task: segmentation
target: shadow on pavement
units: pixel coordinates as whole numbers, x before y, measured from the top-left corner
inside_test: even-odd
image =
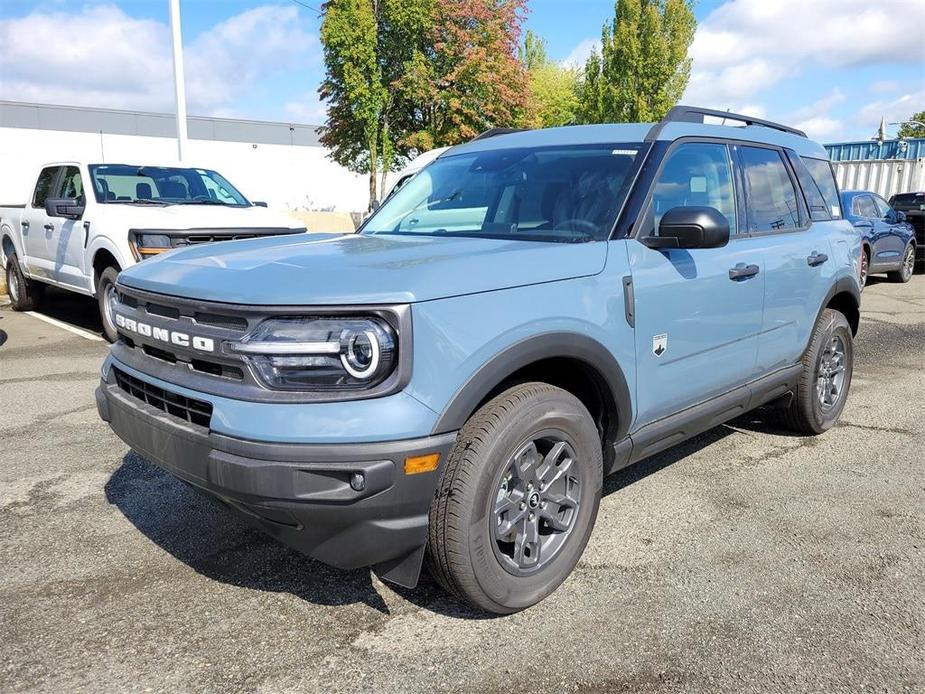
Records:
[[[93,298],[48,286],[45,295],[37,308],[37,312],[60,321],[102,336],[102,325],[100,321],[98,301]]]
[[[388,606],[373,586],[372,572],[367,569],[348,571],[330,567],[283,545],[251,526],[207,495],[179,480],[134,452],[128,452],[105,486],[106,496],[140,532],[173,556],[208,578],[232,585],[257,590],[289,593],[303,600],[320,605],[344,605],[363,603],[385,614],[389,613]],[[712,430],[608,477],[604,482],[603,496],[614,493],[665,468],[743,428],[759,431],[762,424],[752,417],[745,417]],[[465,619],[483,619],[496,617],[464,606],[447,595],[424,571],[415,590],[390,585],[391,589],[415,605],[448,616]]]

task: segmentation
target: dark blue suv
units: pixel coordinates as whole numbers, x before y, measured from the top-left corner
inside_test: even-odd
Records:
[[[861,280],[864,285],[870,274],[887,273],[890,279],[897,282],[908,282],[912,277],[916,260],[916,240],[913,226],[907,222],[905,213],[896,211],[881,197],[872,191],[850,190],[841,192],[842,208],[845,216],[861,233],[863,253],[861,268]]]
[[[859,324],[859,231],[843,218],[834,176],[823,148],[792,128],[735,114],[676,106],[662,123],[567,127],[484,136],[443,153],[386,201],[356,234],[253,239],[172,251],[122,272],[113,311],[120,335],[103,366],[98,402],[100,414],[126,443],[178,477],[211,494],[269,533],[320,560],[346,569],[371,565],[382,578],[413,588],[424,562],[447,591],[485,610],[506,614],[533,605],[552,592],[573,570],[592,532],[606,475],[757,407],[769,406],[796,432],[816,435],[832,427],[845,406],[853,371],[853,341]],[[707,116],[742,122],[742,127],[705,124]]]

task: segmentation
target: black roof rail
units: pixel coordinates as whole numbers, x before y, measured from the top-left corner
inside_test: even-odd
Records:
[[[500,127],[496,127],[485,131],[470,140],[470,142],[486,139],[491,137],[529,130],[528,128]]]
[[[774,122],[733,112],[682,105],[677,105],[668,112],[661,122],[655,124],[646,137],[646,141],[651,141],[657,138],[663,127],[668,123],[675,122],[704,123],[707,116],[728,120],[738,121],[748,126],[756,125],[792,134],[806,139],[806,133],[798,129]]]

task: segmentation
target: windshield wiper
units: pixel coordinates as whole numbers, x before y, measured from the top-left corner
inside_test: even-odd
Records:
[[[180,201],[175,204],[188,205],[193,205],[195,204],[206,205],[234,206],[236,203],[228,203],[216,200],[210,199],[203,199],[201,200],[188,200]]]
[[[173,203],[160,200],[146,199],[138,199],[134,200],[111,200],[106,202],[109,203],[139,205],[146,205],[165,206]]]

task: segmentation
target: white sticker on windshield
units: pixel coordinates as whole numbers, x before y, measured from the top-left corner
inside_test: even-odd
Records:
[[[832,218],[836,219],[840,217],[840,209],[838,205],[831,205],[831,214]]]
[[[616,149],[612,151],[612,155],[628,155],[632,156],[636,155],[636,150],[622,150]]]

